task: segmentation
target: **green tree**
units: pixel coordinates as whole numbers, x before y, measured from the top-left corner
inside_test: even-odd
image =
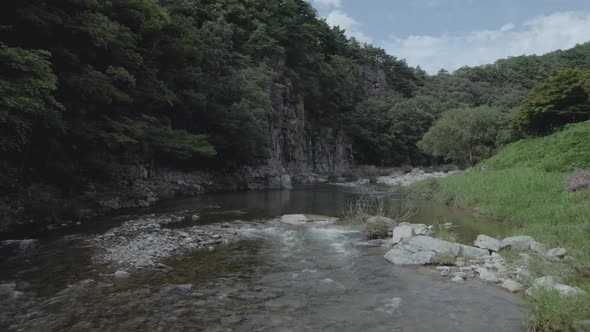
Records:
[[[482,106],[474,108],[460,108],[446,112],[434,124],[418,144],[423,151],[434,156],[441,157],[447,160],[472,166],[479,161],[490,156],[494,149],[500,145],[505,138],[503,130],[509,123],[509,115],[504,111],[486,106]]]
[[[569,69],[554,74],[549,77],[539,86],[531,91],[522,105],[518,114],[515,120],[520,129],[527,134],[544,134],[549,133],[559,128],[568,123],[572,123],[584,121],[590,119],[590,70]]]

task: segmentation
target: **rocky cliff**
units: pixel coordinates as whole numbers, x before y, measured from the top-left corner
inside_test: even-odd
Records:
[[[351,142],[342,129],[321,125],[309,119],[307,110],[302,98],[296,93],[292,82],[280,71],[284,64],[279,60],[275,66],[275,79],[269,86],[272,102],[268,113],[267,134],[270,139],[270,151],[269,158],[252,165],[246,165],[234,171],[214,171],[208,170],[182,171],[163,167],[147,161],[139,161],[116,174],[112,183],[90,183],[85,190],[74,197],[59,198],[59,202],[78,207],[74,220],[86,218],[123,208],[147,207],[163,199],[182,196],[189,196],[211,191],[224,191],[278,189],[291,189],[293,184],[303,184],[327,182],[329,176],[341,176],[351,171],[354,166]],[[386,83],[383,71],[367,66],[362,66],[360,74],[363,78],[368,96],[375,96],[386,89]],[[16,224],[20,224],[20,216],[27,202],[32,200],[27,193],[4,197],[0,202],[0,211],[13,211],[10,218],[16,220]],[[0,233],[13,227],[9,226],[0,228]],[[13,224],[7,221],[4,226]],[[38,222],[30,220],[32,224]]]

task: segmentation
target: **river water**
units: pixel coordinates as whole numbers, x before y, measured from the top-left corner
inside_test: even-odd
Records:
[[[284,214],[297,213],[339,216],[351,202],[368,191],[385,197],[390,204],[398,204],[401,197],[388,189],[323,185],[297,188],[291,191],[275,191],[210,194],[165,202],[148,211],[133,211],[127,215],[112,216],[65,231],[52,233],[33,250],[21,250],[12,246],[0,247],[0,282],[16,282],[23,295],[16,300],[0,299],[0,330],[33,331],[401,331],[525,331],[519,298],[494,286],[472,279],[458,285],[440,277],[431,267],[393,266],[382,257],[388,248],[358,245],[363,236],[354,227],[337,225],[293,226],[271,220]],[[173,226],[185,227],[216,222],[253,221],[240,228],[247,240],[220,246],[214,252],[200,251],[168,259],[163,263],[175,269],[170,273],[138,272],[125,279],[113,279],[108,267],[92,264],[92,250],[84,239],[102,233],[124,221],[147,213],[166,214],[171,213],[198,214],[202,217],[197,221]],[[470,242],[480,233],[500,236],[508,230],[502,225],[431,203],[415,202],[419,211],[411,221],[430,224],[451,222],[457,225],[456,234],[461,241]]]

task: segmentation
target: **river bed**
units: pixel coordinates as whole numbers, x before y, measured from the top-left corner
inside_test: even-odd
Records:
[[[442,278],[432,268],[393,266],[382,257],[388,248],[358,245],[363,236],[355,227],[338,225],[293,226],[279,223],[275,219],[284,214],[298,213],[339,216],[354,199],[367,194],[384,196],[390,204],[399,204],[402,196],[384,187],[353,187],[322,185],[283,191],[220,193],[164,202],[151,209],[105,218],[68,230],[52,233],[31,250],[8,246],[0,247],[0,282],[14,282],[22,295],[15,299],[0,299],[0,330],[29,331],[246,331],[318,331],[524,331],[523,316],[519,297],[475,279],[458,285]],[[198,250],[188,254],[172,256],[162,262],[173,271],[157,272],[150,270],[133,272],[128,278],[114,278],[112,267],[93,263],[93,248],[88,245],[87,238],[103,233],[127,220],[140,218],[149,214],[200,215],[198,220],[190,219],[168,227],[183,228],[214,223],[236,223],[243,237],[240,241],[221,245],[212,250]],[[428,202],[415,202],[418,212],[411,221],[429,224],[453,223],[458,238],[465,242],[473,241],[479,233],[502,236],[507,232],[507,226]]]

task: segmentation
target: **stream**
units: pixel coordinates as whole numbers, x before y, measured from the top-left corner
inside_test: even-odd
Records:
[[[0,298],[0,331],[326,331],[525,331],[520,298],[474,278],[458,285],[442,277],[431,267],[394,266],[384,259],[386,247],[361,245],[362,235],[355,227],[335,224],[296,226],[279,223],[275,219],[285,214],[309,214],[340,216],[355,199],[368,193],[383,196],[389,204],[400,204],[401,195],[383,187],[318,185],[297,187],[291,191],[215,193],[163,202],[148,210],[130,211],[123,215],[105,217],[65,230],[51,232],[32,249],[6,244],[0,247],[0,283],[14,282],[22,295],[15,299]],[[200,218],[168,226],[177,228],[216,223],[239,223],[243,240],[218,246],[213,250],[199,250],[183,255],[176,255],[163,261],[173,271],[160,273],[149,270],[134,272],[127,278],[112,278],[113,268],[92,262],[93,249],[85,239],[103,233],[127,220],[140,218],[148,214],[198,214]],[[411,218],[414,223],[437,224],[452,223],[458,227],[453,230],[460,241],[470,243],[480,233],[501,236],[508,232],[507,226],[430,202],[414,202],[419,212]]]

